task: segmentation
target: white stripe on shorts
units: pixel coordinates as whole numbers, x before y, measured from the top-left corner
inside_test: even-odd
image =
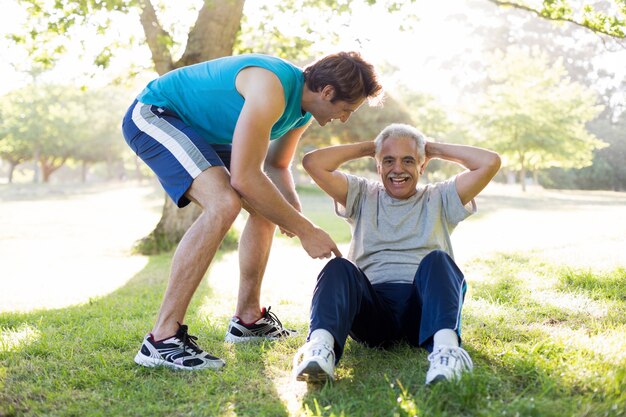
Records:
[[[184,133],[177,129],[166,121],[157,117],[149,110],[151,106],[137,101],[132,113],[132,119],[139,129],[146,133],[168,149],[190,175],[194,179],[203,171],[188,154],[185,149],[175,138],[153,123],[150,123],[142,113],[142,109],[144,114],[146,110],[150,111],[151,117],[163,123],[167,123],[169,129],[185,137]]]

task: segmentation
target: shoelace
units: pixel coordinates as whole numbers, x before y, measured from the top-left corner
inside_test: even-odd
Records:
[[[188,347],[195,353],[200,353],[201,351],[195,340],[199,339],[195,336],[188,334],[188,325],[181,325],[178,321],[179,329],[176,336],[181,340],[184,350]]]
[[[461,348],[456,348],[456,349],[448,347],[443,347],[438,350],[431,353],[428,357],[429,361],[433,359],[439,355],[447,355],[452,357],[462,362],[464,367],[471,370],[473,367],[473,363],[471,359],[465,350]]]
[[[333,353],[333,359],[334,357],[334,353],[333,349],[329,346],[325,344],[320,344],[320,347],[314,349],[310,347],[311,342],[309,341],[299,348],[295,355],[293,359],[293,363],[294,371],[297,366],[304,357],[304,355],[310,348],[312,356],[321,356],[323,350],[327,350]]]
[[[278,325],[277,327],[281,328],[282,330],[283,326],[281,322],[275,314],[270,312],[271,306],[268,306],[263,316],[263,318],[264,318],[269,321]]]

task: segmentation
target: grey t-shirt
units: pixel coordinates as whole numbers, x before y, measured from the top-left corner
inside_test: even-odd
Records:
[[[474,200],[467,206],[463,206],[455,186],[455,178],[442,182],[417,187],[417,193],[406,200],[396,199],[388,195],[380,182],[371,181],[364,178],[346,174],[348,181],[348,190],[346,208],[335,202],[335,208],[337,215],[346,219],[352,228],[352,238],[348,258],[364,271],[372,284],[387,283],[411,283],[422,259],[433,250],[443,250],[454,258],[450,235],[458,223],[477,211]]]

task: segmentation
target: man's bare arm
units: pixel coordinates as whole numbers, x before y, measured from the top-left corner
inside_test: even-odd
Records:
[[[430,159],[440,159],[455,162],[468,169],[468,170],[458,175],[456,181],[456,188],[462,203],[465,205],[480,193],[497,173],[500,167],[501,161],[497,153],[484,149],[471,146],[441,143],[426,141],[426,160],[422,168],[422,172],[426,165]]]
[[[373,157],[375,153],[375,146],[374,142],[361,142],[352,144],[333,146],[315,150],[305,155],[302,162],[305,169],[311,176],[316,183],[332,198],[340,204],[345,206],[347,197],[348,185],[346,177],[338,168],[344,163],[352,160],[370,156]]]
[[[233,137],[233,150],[231,160],[231,185],[253,209],[277,225],[299,237],[303,247],[312,258],[330,257],[333,253],[337,256],[342,256],[337,247],[328,234],[313,224],[294,208],[283,196],[277,188],[263,171],[263,165],[268,151],[271,128],[283,112],[284,102],[282,86],[276,76],[269,71],[259,68],[248,68],[241,72],[237,80],[237,87],[245,100]]]

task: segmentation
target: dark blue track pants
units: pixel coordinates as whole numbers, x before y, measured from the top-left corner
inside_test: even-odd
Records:
[[[412,284],[404,283],[390,283],[371,285],[364,272],[351,262],[343,258],[335,258],[328,262],[318,277],[311,306],[310,332],[320,328],[330,332],[335,340],[335,353],[338,362],[342,354],[348,334],[357,341],[373,347],[386,347],[403,340],[414,346],[422,346],[430,352],[433,346],[433,335],[440,329],[454,329],[460,337],[462,303],[467,287],[462,273],[450,256],[444,251],[437,250],[430,253],[421,261]]]

